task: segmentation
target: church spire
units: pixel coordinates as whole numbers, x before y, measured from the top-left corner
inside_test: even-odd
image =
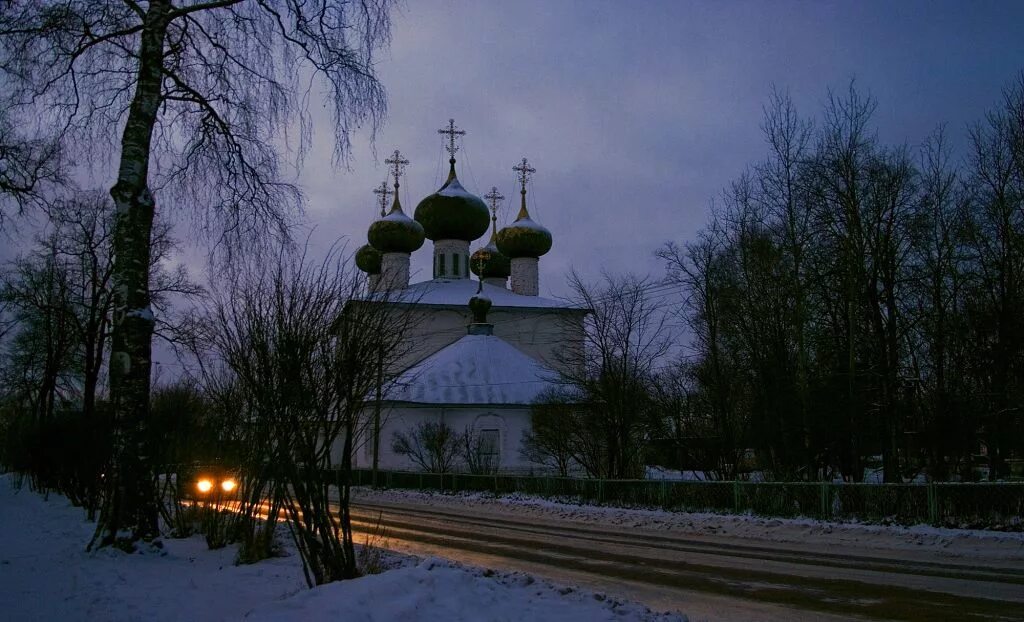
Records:
[[[526,186],[529,178],[536,170],[528,164],[527,158],[523,158],[513,169],[517,173],[520,184],[521,206],[517,219],[510,225],[500,230],[496,236],[496,245],[499,251],[511,260],[511,279],[512,291],[518,294],[536,296],[539,292],[539,277],[538,258],[550,250],[552,243],[552,236],[548,230],[530,218],[526,202]]]
[[[492,229],[491,242],[493,242],[497,233],[496,224],[496,213],[498,204],[506,198],[500,193],[496,187],[494,187],[483,197],[489,202],[491,213]]]
[[[387,179],[381,182],[380,186],[373,190],[374,194],[378,195],[378,201],[380,208],[380,216],[383,218],[386,214],[387,198],[395,193],[387,187]]]
[[[519,220],[530,217],[527,210],[526,197],[527,192],[526,187],[530,177],[537,170],[528,164],[527,158],[523,157],[520,163],[512,168],[517,174],[521,188],[521,207],[516,219]]]
[[[448,144],[446,147],[450,157],[449,161],[450,169],[448,180],[450,181],[456,177],[455,170],[455,154],[459,148],[456,144],[456,137],[463,136],[467,133],[465,130],[459,129],[455,126],[454,119],[449,119],[448,127],[437,130],[438,134],[447,135]]]
[[[391,166],[390,174],[394,177],[394,189],[393,193],[394,197],[391,213],[402,212],[399,197],[400,178],[404,173],[405,167],[409,164],[409,160],[405,159],[397,148],[390,158],[385,159],[385,163]]]
[[[397,149],[384,161],[392,169],[388,172],[394,177],[392,210],[386,215],[372,224],[368,233],[369,243],[381,253],[381,274],[379,286],[387,291],[408,288],[409,276],[410,254],[422,246],[425,234],[423,228],[419,223],[405,215],[402,210],[399,198],[400,178],[408,162]],[[381,197],[381,208],[386,204],[387,196],[386,184],[374,191]]]

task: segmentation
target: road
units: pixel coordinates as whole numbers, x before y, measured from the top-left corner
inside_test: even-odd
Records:
[[[656,610],[679,610],[695,620],[838,620],[861,619],[925,620],[1024,620],[1024,567],[1013,561],[963,558],[954,559],[932,550],[895,550],[889,552],[813,544],[790,544],[697,534],[568,521],[510,511],[500,512],[448,503],[438,506],[418,500],[374,499],[371,495],[354,503],[354,526],[360,543],[369,536],[381,546],[403,552],[442,557],[478,566],[525,572],[560,583],[574,584],[613,596],[641,602]]]

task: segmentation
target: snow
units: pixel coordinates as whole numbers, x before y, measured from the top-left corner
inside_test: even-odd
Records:
[[[488,621],[557,620],[586,622],[608,620],[687,620],[683,616],[668,614],[657,615],[637,604],[623,603],[599,594],[568,588],[559,588],[522,573],[496,573],[468,569],[447,561],[428,559],[419,564],[364,578],[350,584],[334,584],[300,594],[285,601],[260,610],[246,619],[270,622],[300,619],[335,619],[350,622],[384,620],[420,622],[471,620]]]
[[[703,471],[667,469],[659,466],[646,466],[645,479],[650,480],[694,481],[711,481],[711,478]]]
[[[452,197],[457,197],[473,199],[480,202],[480,199],[466,190],[461,184],[457,178],[454,178],[436,193],[441,196]]]
[[[416,364],[400,376],[386,395],[387,400],[428,404],[495,404],[530,405],[546,390],[556,387],[557,374],[534,359],[524,354],[501,338],[490,335],[467,335]]]
[[[470,622],[529,619],[543,621],[686,620],[675,614],[654,614],[641,605],[616,601],[603,595],[560,586],[520,573],[502,573],[461,566],[454,563],[403,557],[405,565],[380,574],[306,590],[299,559],[295,554],[236,567],[234,547],[209,551],[201,537],[162,541],[160,545],[132,555],[109,549],[88,553],[83,550],[95,526],[83,520],[83,511],[56,494],[46,499],[26,489],[15,490],[11,475],[0,475],[0,610],[4,621],[55,620],[70,622],[90,620],[119,621],[195,621],[248,619],[270,621],[311,620],[379,621],[389,620]]]
[[[512,227],[528,229],[540,232],[550,233],[545,227],[534,221],[528,216],[518,219],[511,225]]]
[[[125,317],[135,317],[140,318],[148,322],[154,322],[155,318],[151,307],[148,306],[144,308],[136,309],[126,311]]]
[[[468,278],[464,279],[435,279],[414,284],[397,294],[391,293],[400,301],[404,300],[426,305],[441,305],[465,307],[468,303],[469,298],[476,294],[478,281]],[[483,287],[484,294],[491,299],[496,308],[508,307],[525,308],[561,309],[583,311],[580,307],[567,302],[536,296],[521,295],[501,287],[485,283]]]
[[[410,218],[399,208],[397,211],[393,211],[379,220],[386,221],[391,221],[404,223],[415,222]]]

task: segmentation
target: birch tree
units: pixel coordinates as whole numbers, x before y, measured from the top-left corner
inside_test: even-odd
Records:
[[[107,471],[108,486],[95,542],[102,545],[148,539],[157,535],[157,509],[146,437],[154,314],[151,309],[149,271],[153,223],[159,197],[162,206],[190,206],[197,228],[211,234],[221,249],[233,249],[268,235],[286,236],[290,217],[302,204],[301,192],[284,178],[285,153],[295,153],[298,165],[313,139],[309,106],[319,97],[331,116],[335,163],[346,159],[351,131],[366,122],[375,130],[385,111],[385,95],[374,73],[373,56],[389,39],[389,0],[287,2],[283,0],[164,0],[109,2],[105,0],[4,0],[0,14],[0,66],[17,106],[15,114],[40,116],[90,154],[114,153],[116,174],[110,192],[117,210],[113,239],[114,310],[109,370],[112,407],[115,419],[114,460]]]

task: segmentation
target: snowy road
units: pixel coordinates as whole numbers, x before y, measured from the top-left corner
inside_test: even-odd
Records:
[[[766,538],[709,535],[691,530],[657,529],[598,519],[580,521],[532,508],[498,502],[459,502],[458,496],[357,492],[354,520],[359,534],[384,533],[383,547],[424,555],[434,555],[493,568],[522,571],[643,602],[655,609],[685,610],[691,619],[812,620],[868,618],[906,620],[933,619],[1024,620],[1024,570],[1018,557],[1023,542],[1013,539],[950,544],[908,546],[900,538],[895,546],[865,527],[863,547],[849,533],[785,543]]]

